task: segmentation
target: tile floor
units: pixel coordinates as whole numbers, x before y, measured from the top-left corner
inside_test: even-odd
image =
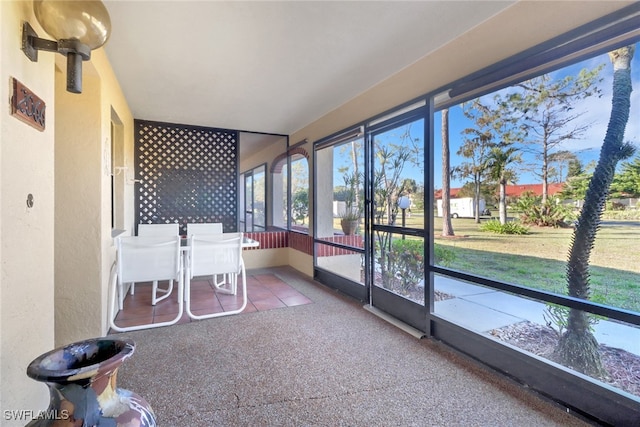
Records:
[[[247,273],[247,285],[248,303],[243,313],[258,311],[263,311],[312,303],[310,299],[273,274],[253,274]],[[116,322],[118,326],[124,327],[137,325],[145,323],[158,323],[174,319],[178,311],[178,306],[175,289],[172,296],[157,303],[154,308],[151,304],[151,282],[146,283],[136,283],[134,295],[127,294],[121,311],[116,316]],[[242,289],[241,278],[238,282],[238,295],[234,296],[215,292],[212,282],[212,277],[194,278],[191,283],[191,310],[196,315],[233,310],[238,308],[242,302]],[[178,323],[186,323],[193,321],[185,312]],[[162,282],[158,285],[163,288],[167,288],[167,282]]]

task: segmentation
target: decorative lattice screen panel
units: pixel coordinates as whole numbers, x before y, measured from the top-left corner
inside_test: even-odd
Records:
[[[237,231],[237,211],[238,135],[236,131],[135,120],[135,164],[136,182],[135,191],[137,203],[136,223],[180,223],[180,234],[186,234],[186,224],[201,222],[222,222],[225,232]]]

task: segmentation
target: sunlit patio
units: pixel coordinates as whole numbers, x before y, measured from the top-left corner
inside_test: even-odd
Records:
[[[283,308],[312,303],[310,299],[269,271],[263,272],[247,272],[247,290],[248,304],[241,314]],[[175,318],[179,311],[179,306],[177,300],[177,292],[173,292],[172,296],[159,302],[153,307],[151,303],[151,282],[137,283],[133,296],[129,293],[124,301],[123,308],[116,315],[115,321],[118,326],[124,327],[165,322]],[[191,282],[192,312],[196,315],[203,315],[211,313],[218,313],[238,309],[242,300],[242,289],[238,289],[238,295],[218,294],[212,282],[212,277],[197,277]],[[188,323],[194,320],[185,313],[176,324]],[[167,283],[161,282],[160,286],[164,287]]]
[[[248,275],[258,281],[285,283],[312,303],[267,310],[252,310],[239,315],[115,335],[131,338],[136,342],[136,352],[120,369],[119,386],[145,396],[155,411],[160,426],[262,425],[384,426],[393,425],[493,425],[578,426],[589,425],[556,405],[446,347],[430,340],[419,340],[364,310],[362,304],[322,285],[288,267],[249,271]]]

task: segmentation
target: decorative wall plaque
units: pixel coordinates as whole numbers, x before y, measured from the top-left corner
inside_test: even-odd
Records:
[[[12,78],[13,93],[11,99],[11,115],[40,131],[45,130],[45,116],[46,106],[45,102],[33,93],[29,89],[16,79]]]

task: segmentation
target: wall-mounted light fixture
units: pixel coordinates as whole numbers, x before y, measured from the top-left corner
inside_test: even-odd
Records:
[[[23,23],[22,49],[27,57],[32,61],[36,62],[38,58],[38,50],[58,52],[67,57],[67,91],[75,93],[82,93],[82,61],[90,59],[91,51],[104,45],[110,35],[111,25],[109,14],[101,1],[70,1],[48,0],[34,0],[33,4],[35,16],[42,27],[50,36],[54,37],[56,41],[39,38],[28,22]]]

